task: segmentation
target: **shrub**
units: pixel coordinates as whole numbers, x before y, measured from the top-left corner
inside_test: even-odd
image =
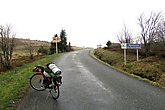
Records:
[[[158,83],[164,86],[165,86],[165,73],[161,75],[159,81],[158,79]]]
[[[48,50],[42,46],[38,49],[38,53],[43,55],[47,55],[48,54]]]
[[[150,79],[148,80],[154,81],[158,81],[159,80],[161,75],[162,75],[162,71],[154,65],[150,64],[151,63],[141,62],[134,62],[129,64],[132,66],[125,66],[130,68],[128,69],[129,68],[126,69],[129,73],[137,75],[143,78]]]

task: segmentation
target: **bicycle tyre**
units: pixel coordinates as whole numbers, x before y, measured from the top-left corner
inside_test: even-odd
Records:
[[[43,85],[43,79],[44,79],[42,75],[40,74],[34,74],[30,79],[30,86],[34,89],[38,91],[42,91],[46,89]]]
[[[59,85],[53,85],[55,86],[51,89],[50,94],[52,95],[53,99],[56,99],[54,100],[58,99],[60,94]]]

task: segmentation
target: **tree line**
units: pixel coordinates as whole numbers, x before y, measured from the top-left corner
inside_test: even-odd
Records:
[[[139,16],[137,20],[139,21],[137,23],[140,27],[141,31],[138,36],[134,37],[133,36],[133,35],[125,24],[124,25],[122,29],[117,36],[118,41],[121,43],[141,43],[143,46],[145,55],[148,56],[152,51],[151,49],[152,45],[157,44],[164,46],[165,46],[165,20],[162,12],[151,12],[149,16],[147,18],[144,13]],[[109,40],[106,45],[107,45],[108,48],[111,44]]]
[[[58,49],[58,52],[65,52],[73,50],[71,48],[71,43],[69,43],[71,42],[67,43],[67,36],[66,38],[67,35],[65,30],[63,28],[60,33],[60,37],[59,35],[60,40],[57,44],[57,46],[55,42],[51,42],[50,50],[50,54],[52,54],[56,53],[56,45]],[[56,35],[55,33],[54,37],[58,37],[57,33]]]

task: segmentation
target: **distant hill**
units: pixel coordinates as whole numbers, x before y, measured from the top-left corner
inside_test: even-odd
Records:
[[[50,47],[51,43],[47,41],[34,40],[26,39],[19,38],[15,38],[15,49],[18,50],[23,50],[30,46],[35,47],[42,47],[40,46],[46,47]]]
[[[19,38],[15,38],[15,50],[29,50],[29,48],[30,46],[37,49],[42,46],[45,48],[50,48],[51,44],[51,43],[47,41],[34,40]],[[72,46],[72,50],[77,50],[84,49],[82,47]]]

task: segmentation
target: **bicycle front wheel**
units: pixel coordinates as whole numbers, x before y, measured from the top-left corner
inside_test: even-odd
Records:
[[[59,85],[53,85],[55,86],[51,89],[50,93],[52,96],[54,100],[55,98],[55,100],[59,98],[60,90],[59,89]]]
[[[43,84],[43,81],[44,77],[40,74],[34,74],[30,79],[30,86],[34,89],[38,91],[42,91],[46,89]]]

